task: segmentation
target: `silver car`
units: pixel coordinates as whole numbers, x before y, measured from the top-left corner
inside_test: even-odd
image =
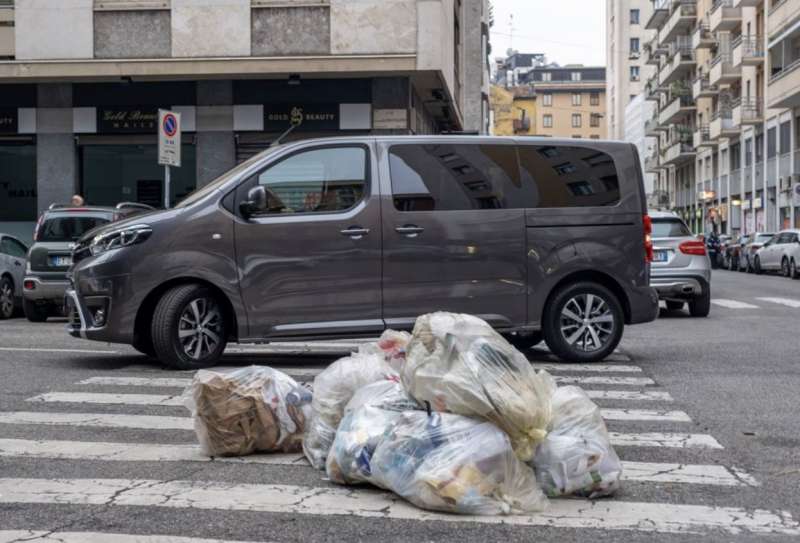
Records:
[[[794,279],[800,278],[798,266],[800,265],[800,229],[790,229],[779,232],[760,248],[756,253],[754,261],[754,267],[757,274],[766,271],[779,271],[785,277],[790,277]]]
[[[26,256],[28,249],[20,240],[6,234],[0,234],[0,319],[7,319],[12,317],[16,309],[20,307],[22,299],[23,280],[26,263]]]
[[[675,213],[651,211],[654,256],[651,268],[650,283],[657,291],[660,299],[666,301],[667,308],[671,310],[679,310],[688,302],[690,314],[695,317],[706,317],[710,310],[710,293],[711,265],[704,242],[693,235],[685,223]]]
[[[756,272],[755,263],[755,258],[758,251],[774,237],[774,233],[757,232],[749,235],[748,242],[741,248],[739,255],[739,270],[751,273]]]

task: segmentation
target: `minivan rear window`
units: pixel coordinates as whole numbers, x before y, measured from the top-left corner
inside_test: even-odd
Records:
[[[85,233],[94,228],[109,223],[110,219],[98,217],[74,216],[60,216],[46,219],[39,231],[37,241],[44,242],[64,242],[75,241]]]
[[[683,237],[692,236],[691,232],[682,220],[675,218],[666,218],[662,219],[652,219],[652,238]]]

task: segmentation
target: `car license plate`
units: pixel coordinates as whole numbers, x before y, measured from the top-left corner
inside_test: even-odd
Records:
[[[68,267],[72,265],[72,256],[50,256],[51,265],[57,267]]]
[[[654,254],[654,262],[667,262],[668,260],[669,254],[668,256],[668,251],[655,251]]]

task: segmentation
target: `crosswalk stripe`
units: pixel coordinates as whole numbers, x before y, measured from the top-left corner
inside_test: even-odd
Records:
[[[0,543],[10,543],[28,541],[39,543],[247,543],[240,541],[187,537],[168,535],[149,535],[94,532],[72,532],[25,530],[0,530]]]
[[[569,372],[589,372],[612,373],[639,373],[643,371],[640,367],[632,365],[612,364],[613,365],[591,364],[552,363],[532,363],[532,367],[537,370],[544,370],[550,372],[558,372],[562,371]]]
[[[716,298],[712,298],[711,303],[723,307],[733,309],[757,309],[758,306],[744,302],[733,300]]]
[[[60,403],[77,403],[123,405],[181,406],[185,404],[182,395],[171,395],[123,393],[50,392],[27,398],[27,402]],[[629,401],[673,401],[667,392],[651,391],[599,390],[590,390],[585,391],[590,398]]]
[[[644,410],[634,409],[604,409],[600,410],[604,419],[616,421],[648,421],[671,422],[691,422],[691,419],[687,413],[675,410],[669,411]]]
[[[197,462],[217,462],[310,467],[303,454],[262,454],[239,457],[226,457],[210,458],[201,453],[199,446],[192,444],[164,444],[93,442],[44,440],[0,439],[0,457],[14,457],[42,459],[93,461]],[[758,482],[750,475],[740,470],[717,465],[695,465],[623,461],[623,479],[638,482],[697,484],[720,486],[758,486]]]
[[[794,308],[800,308],[800,300],[792,299],[788,298],[774,297],[758,297],[757,300],[759,300],[782,305]]]
[[[82,380],[77,384],[86,385],[119,386],[142,386],[184,388],[191,383],[191,378],[169,378],[161,377],[157,378],[135,377],[105,377],[99,376]],[[564,384],[609,385],[634,386],[643,386],[656,385],[651,378],[637,377],[593,376],[586,377],[569,376],[553,376],[557,383]],[[276,368],[290,375],[294,374],[291,369]]]
[[[677,448],[698,448],[723,449],[722,445],[712,436],[707,434],[656,433],[658,432],[642,433],[625,433],[609,432],[611,443],[615,446],[623,447],[627,446],[634,447],[654,447]]]
[[[398,519],[452,523],[499,524],[519,526],[543,526],[574,529],[584,528],[685,534],[690,533],[769,534],[800,535],[800,524],[793,519],[788,511],[707,506],[578,499],[552,500],[547,511],[528,515],[492,516],[452,515],[421,510],[386,492],[365,489],[355,492],[348,488],[263,484],[239,484],[203,481],[165,481],[141,479],[56,479],[4,478],[0,481],[0,504],[41,504],[130,506],[230,511],[245,511],[322,516],[344,515],[374,519]]]

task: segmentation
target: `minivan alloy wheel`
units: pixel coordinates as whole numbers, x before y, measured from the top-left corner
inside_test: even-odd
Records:
[[[200,360],[212,353],[220,343],[221,323],[222,315],[218,306],[214,300],[206,298],[197,298],[190,302],[181,314],[178,335],[185,353],[194,360]]]
[[[561,311],[560,324],[561,333],[568,344],[585,352],[592,352],[600,349],[606,344],[613,333],[615,324],[613,315],[607,303],[599,296],[587,293],[578,295],[569,299]]]

